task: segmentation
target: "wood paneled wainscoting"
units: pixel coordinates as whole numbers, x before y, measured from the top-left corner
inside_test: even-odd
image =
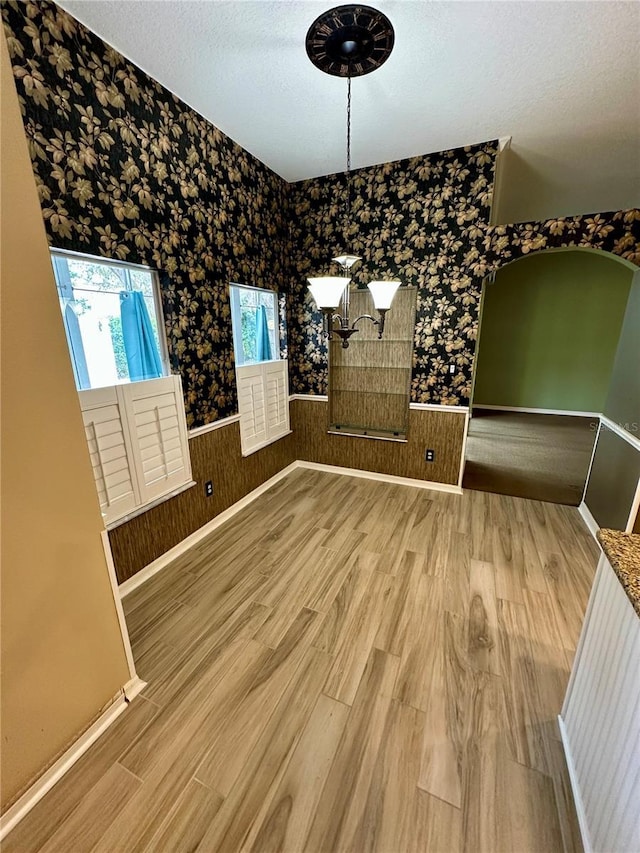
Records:
[[[460,412],[443,409],[409,409],[409,429],[406,442],[340,435],[328,434],[328,404],[324,401],[294,399],[291,404],[291,426],[294,433],[297,458],[301,460],[451,485],[458,485],[465,429],[466,409],[461,408]],[[426,463],[425,450],[434,449],[434,461]]]
[[[109,536],[118,582],[122,583],[290,464],[295,459],[294,436],[290,435],[244,458],[241,452],[239,423],[237,421],[193,437],[189,441],[193,477],[196,485],[110,531]],[[208,499],[205,495],[204,483],[209,480],[214,483],[214,495]]]

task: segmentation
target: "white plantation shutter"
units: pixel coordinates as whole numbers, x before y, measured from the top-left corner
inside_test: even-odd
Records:
[[[180,378],[175,375],[163,378],[80,392],[81,405],[101,509],[106,522],[112,522],[191,481],[191,469],[183,399]]]
[[[285,434],[289,431],[289,409],[288,396],[287,365],[286,361],[265,362],[266,402],[267,429],[269,437]]]
[[[279,360],[256,364],[236,367],[242,454],[245,456],[289,433],[289,418],[287,360]]]
[[[265,390],[262,364],[236,367],[242,453],[246,455],[264,445],[267,439],[267,421],[265,399]]]
[[[101,510],[106,522],[110,521],[131,511],[141,502],[135,481],[135,473],[132,469],[132,458],[131,447],[127,430],[123,426],[119,401],[114,387],[109,387],[83,391],[79,392],[85,430]]]
[[[190,461],[183,400],[180,380],[177,375],[120,386],[122,393],[127,402],[126,408],[132,440],[134,461],[143,502],[148,502],[173,490],[191,479]]]

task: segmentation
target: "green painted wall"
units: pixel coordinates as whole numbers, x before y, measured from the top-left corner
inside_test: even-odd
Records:
[[[604,409],[632,277],[632,270],[605,255],[578,251],[566,251],[534,255],[515,262],[500,270],[486,291],[479,344],[474,404],[600,412]]]
[[[611,419],[640,439],[640,271],[634,277],[623,323],[612,373],[608,396],[605,404],[604,413]]]

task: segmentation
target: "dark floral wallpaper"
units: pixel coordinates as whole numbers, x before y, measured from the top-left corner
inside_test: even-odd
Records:
[[[620,211],[607,212],[535,222],[489,227],[484,242],[484,251],[488,270],[492,271],[505,264],[534,252],[567,247],[586,248],[602,250],[618,256],[640,267],[640,208]]]
[[[364,258],[352,270],[354,283],[361,287],[374,278],[395,277],[418,289],[411,402],[454,405],[468,405],[478,329],[478,315],[483,279],[501,266],[527,254],[551,248],[580,247],[605,250],[640,265],[640,210],[630,210],[503,226],[488,225],[497,143],[489,143],[372,167],[353,173],[351,221],[345,230],[344,215],[346,193],[344,173],[305,181],[293,185],[289,201],[291,214],[291,274],[288,316],[292,392],[325,395],[327,386],[327,352],[320,315],[306,290],[306,277],[340,272],[330,259],[347,248]]]
[[[288,318],[292,392],[326,394],[327,380],[327,355],[321,328],[321,316],[306,290],[306,277],[340,272],[330,259],[348,249],[363,258],[352,270],[354,284],[364,287],[371,279],[392,277],[418,289],[412,386],[412,401],[461,405],[468,401],[482,282],[485,273],[483,241],[489,221],[497,141],[360,169],[352,173],[352,213],[347,228],[344,222],[346,191],[345,174],[336,174],[293,184],[289,200],[291,216],[291,275]]]
[[[182,375],[188,423],[193,427],[236,413],[237,407],[228,289],[228,282],[240,282],[282,291],[285,280],[285,253],[287,229],[286,182],[52,2],[2,2],[2,14],[49,242],[56,247],[146,264],[160,271],[169,350],[173,365]]]
[[[371,167],[353,173],[353,208],[346,240],[343,221],[345,174],[339,174],[290,185],[53,3],[2,1],[2,15],[49,241],[57,247],[147,264],[160,272],[171,363],[182,375],[189,426],[198,426],[237,412],[228,284],[235,281],[279,290],[289,325],[281,327],[281,347],[289,350],[291,392],[326,393],[326,349],[319,317],[308,294],[306,276],[332,271],[330,258],[348,246],[364,259],[352,272],[359,287],[375,277],[391,275],[419,289],[411,399],[417,402],[465,405],[468,401],[483,276],[527,253],[564,245],[601,248],[640,264],[640,210],[505,226],[488,225],[497,144],[493,142]]]

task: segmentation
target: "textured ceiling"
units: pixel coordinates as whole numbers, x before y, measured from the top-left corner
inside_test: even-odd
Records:
[[[358,167],[511,135],[512,149],[507,153],[497,218],[506,222],[640,206],[640,2],[535,2],[427,2],[423,0],[386,0],[372,4],[389,16],[397,32],[394,53],[380,70],[353,82],[353,166]],[[63,0],[63,7],[289,181],[344,170],[346,81],[322,74],[308,60],[303,43],[310,23],[332,3],[304,0]]]

